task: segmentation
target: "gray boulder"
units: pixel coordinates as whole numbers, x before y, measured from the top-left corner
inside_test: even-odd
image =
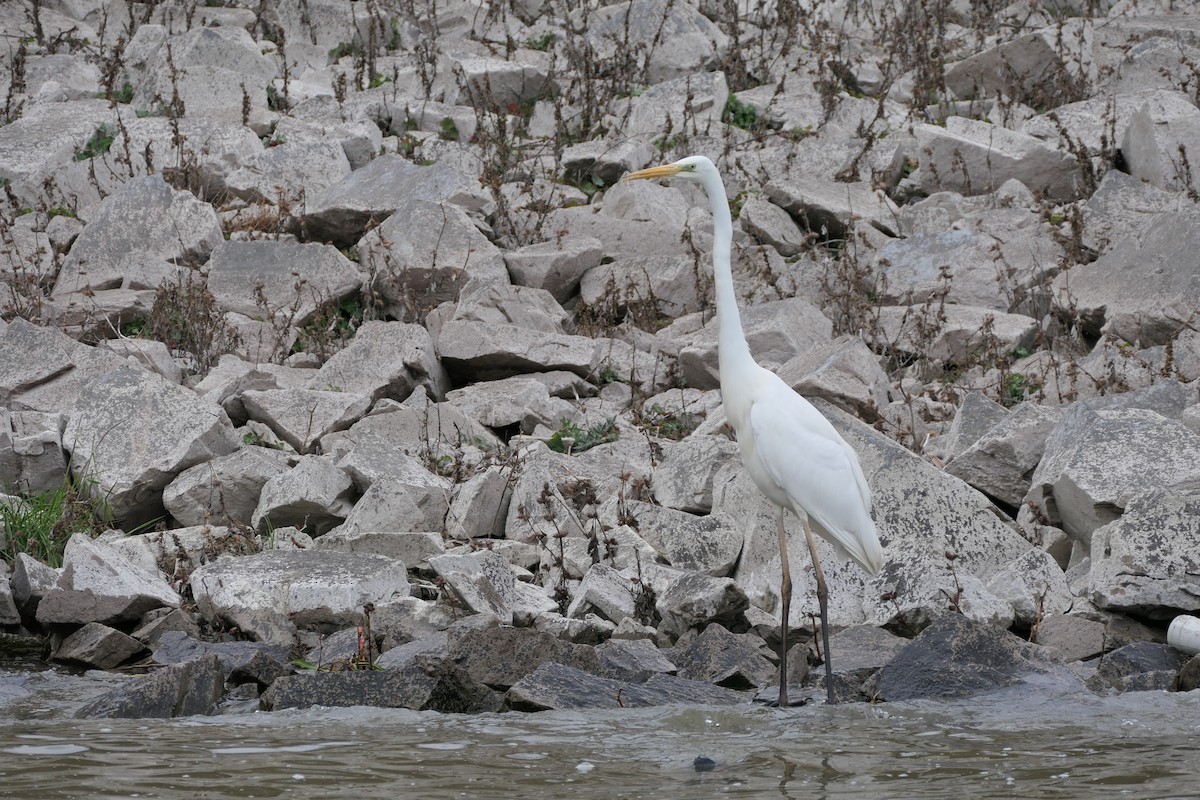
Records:
[[[945,74],[946,86],[959,98],[981,98],[1001,95],[1037,108],[1058,106],[1089,87],[1096,74],[1096,66],[1092,58],[1092,24],[1090,20],[1076,18],[1064,20],[1064,24],[1016,36],[969,56],[948,68]]]
[[[981,392],[973,391],[965,395],[946,433],[926,446],[926,451],[944,460],[953,459],[970,448],[981,437],[1001,422],[1009,412],[1004,407]]]
[[[1185,169],[1183,160],[1190,154],[1200,153],[1200,111],[1183,93],[1177,93],[1172,100],[1162,104],[1149,103],[1131,116],[1120,143],[1121,152],[1129,169],[1130,174],[1162,189],[1194,193],[1200,185],[1200,179],[1190,170]]]
[[[331,245],[282,241],[225,241],[214,247],[209,260],[207,285],[219,308],[255,318],[263,318],[282,327],[300,327],[308,323],[320,308],[336,307],[340,301],[358,291],[362,283],[357,266]]]
[[[50,658],[57,661],[83,665],[97,669],[112,669],[128,661],[146,648],[141,642],[117,630],[97,622],[89,622],[65,638],[58,646]]]
[[[410,592],[404,565],[388,557],[321,550],[277,550],[243,558],[222,560],[206,564],[191,574],[190,585],[199,610],[211,623],[237,626],[260,641],[289,646],[293,641],[295,626],[342,627],[356,623],[366,603],[381,603],[397,595],[405,596]]]
[[[112,546],[92,539],[83,533],[74,533],[68,541],[64,555],[64,567],[53,588],[46,591],[37,607],[37,620],[44,624],[85,624],[89,622],[113,623],[137,620],[147,611],[161,607],[178,607],[181,599],[157,571],[151,571],[131,561]]]
[[[700,516],[643,502],[626,503],[627,511],[638,519],[639,530],[646,542],[665,555],[668,563],[677,569],[702,573],[714,577],[724,577],[731,573],[741,552],[743,536],[740,526],[735,518],[719,513]]]
[[[287,140],[250,156],[226,178],[225,185],[230,194],[251,203],[263,203],[288,207],[295,202],[303,203],[305,198],[319,194],[351,173],[351,165],[342,143],[338,141],[295,141]],[[286,137],[288,133],[276,126],[275,137]]]
[[[512,709],[525,711],[644,707],[673,704],[735,705],[749,701],[747,695],[734,690],[669,675],[655,675],[643,683],[631,683],[597,676],[569,666],[546,662],[511,688],[506,695],[506,702]]]
[[[364,670],[337,672],[315,672],[278,678],[264,694],[261,701],[263,709],[271,711],[292,708],[306,708],[316,705],[330,707],[368,706],[435,711],[442,713],[479,713],[500,710],[500,696],[472,679],[465,669],[451,661],[434,656],[419,656],[405,664],[380,671]]]
[[[503,624],[511,624],[517,600],[516,578],[507,561],[500,555],[491,551],[485,550],[466,554],[449,553],[429,559],[430,565],[445,583],[452,602],[473,613],[490,613],[498,617]]]
[[[572,14],[572,24],[580,24],[586,19],[585,31],[590,51],[602,63],[611,63],[621,52],[635,52],[642,47],[647,50],[646,78],[652,85],[672,78],[691,75],[717,64],[729,43],[729,38],[694,6],[675,6],[660,0],[635,0],[629,6],[609,7],[584,15],[582,9]]]
[[[153,289],[166,280],[174,278],[179,268],[199,265],[207,260],[210,252],[224,241],[215,211],[210,204],[202,202],[188,192],[173,189],[158,174],[128,181],[120,190],[106,198],[74,244],[58,275],[53,292],[56,297],[75,292],[116,288]]]
[[[740,690],[770,685],[777,675],[777,668],[765,655],[766,647],[762,639],[752,634],[734,634],[719,624],[711,624],[687,646],[677,648],[672,661],[677,666],[680,677]]]
[[[1107,641],[1105,624],[1078,614],[1052,614],[1047,616],[1038,623],[1036,630],[1036,642],[1045,647],[1064,663],[1095,658],[1105,652]]]
[[[176,521],[188,527],[210,523],[217,525],[248,525],[258,504],[263,487],[272,478],[284,473],[290,468],[289,457],[281,451],[264,447],[248,446],[227,455],[218,457],[184,470],[164,488],[163,502],[166,509]]]
[[[989,194],[1006,181],[1015,178],[1030,189],[1058,200],[1073,200],[1080,191],[1079,166],[1074,155],[1051,146],[1039,139],[984,122],[958,117],[948,117],[945,127],[923,124],[915,126],[920,167],[914,177],[926,191],[952,190],[965,195]]]
[[[317,441],[330,432],[347,429],[361,418],[371,407],[371,398],[366,395],[341,391],[322,391],[311,389],[278,389],[261,391],[248,390],[241,394],[241,400],[250,418],[267,425],[284,441],[293,447],[297,453],[304,454],[312,452]]]
[[[546,633],[526,628],[496,627],[467,630],[455,637],[450,645],[450,657],[464,668],[473,679],[494,689],[505,691],[532,672],[544,662],[553,662],[600,675],[604,670],[593,647],[563,641]]]
[[[835,697],[840,701],[857,701],[871,698],[864,692],[864,684],[903,650],[909,644],[907,640],[884,629],[871,626],[855,626],[831,636],[829,645],[833,658],[832,666]],[[825,684],[824,670],[816,672],[816,685],[823,688]],[[808,648],[796,648],[803,654],[807,654]]]
[[[888,387],[891,381],[880,365],[880,360],[859,336],[843,335],[826,344],[822,344],[786,362],[778,371],[779,376],[795,390],[805,397],[822,397],[865,420],[874,420],[889,401]]]
[[[810,176],[801,182],[772,182],[764,189],[770,201],[787,212],[805,228],[818,233],[824,231],[831,236],[844,236],[853,225],[865,223],[887,233],[897,230],[898,208],[886,194],[873,188],[869,182],[860,181],[845,183]]]
[[[1184,328],[1183,323],[1200,303],[1200,275],[1190,268],[1191,257],[1200,245],[1200,218],[1193,211],[1161,213],[1133,235],[1116,242],[1106,253],[1092,263],[1079,266],[1056,278],[1053,285],[1056,306],[1077,316],[1085,333],[1095,336],[1110,333],[1128,342],[1143,346],[1166,344]]]
[[[220,407],[200,399],[194,393],[142,369],[126,367],[99,376],[84,386],[64,433],[64,443],[70,452],[76,473],[88,477],[94,494],[104,497],[116,519],[140,524],[161,513],[162,491],[179,473],[191,466],[234,451],[239,445],[228,416]]]
[[[885,666],[878,672],[871,688],[877,697],[890,702],[923,699],[947,699],[973,697],[1034,682],[1040,685],[1052,685],[1069,692],[1083,687],[1072,673],[1039,648],[1006,631],[970,620],[958,614],[944,614],[907,645]]]
[[[697,434],[686,438],[670,449],[654,468],[652,484],[655,499],[661,506],[695,514],[706,514],[712,510],[714,479],[725,465],[739,457],[737,444],[723,437]]]
[[[1091,568],[1088,578],[1088,588],[1091,598],[1098,607],[1132,613],[1145,617],[1166,619],[1174,616],[1178,611],[1193,612],[1200,610],[1200,510],[1200,482],[1194,481],[1150,488],[1131,497],[1121,517],[1094,531],[1091,540]]]
[[[462,208],[450,203],[408,199],[382,224],[368,233],[358,244],[360,260],[364,268],[375,275],[374,286],[384,301],[384,312],[395,319],[418,320],[442,302],[457,300],[463,287],[472,279],[485,283],[508,283],[508,272],[501,251],[491,243]]]
[[[350,497],[352,482],[350,476],[336,466],[330,458],[318,456],[305,456],[291,469],[271,477],[263,486],[258,503],[251,517],[251,525],[255,530],[293,526],[310,531],[315,535],[323,533],[344,520],[352,508]]]
[[[453,376],[471,375],[477,380],[498,379],[525,372],[541,370],[567,370],[586,377],[591,373],[597,361],[598,341],[587,337],[567,334],[556,334],[499,324],[487,324],[463,320],[450,320],[443,325],[437,341],[437,350],[447,371]]]
[[[220,660],[216,655],[208,655],[199,659],[154,671],[147,675],[128,679],[123,686],[88,703],[75,714],[80,719],[109,718],[141,719],[146,718],[166,718],[213,714],[224,696],[225,682]]]
[[[1138,642],[1117,649],[1105,655],[1099,663],[1096,673],[1088,681],[1088,687],[1097,692],[1158,691],[1175,691],[1179,673],[1188,660],[1188,656],[1165,644],[1149,642]]]
[[[832,324],[817,308],[801,298],[764,303],[745,309],[742,318],[748,344],[760,364],[777,367],[819,345],[831,340]],[[692,335],[680,350],[679,365],[688,386],[700,389],[718,388],[719,384],[717,356],[717,321],[715,315],[705,326]]]
[[[417,386],[425,386],[434,399],[441,399],[449,388],[449,380],[437,358],[434,343],[426,329],[419,325],[396,322],[368,321],[359,327],[349,345],[333,355],[309,381],[308,388],[366,394],[374,401],[387,398],[403,402]]]
[[[622,639],[615,636],[595,647],[595,651],[603,667],[609,675],[634,682],[638,682],[657,674],[676,674],[677,667],[663,652],[647,639]]]
[[[162,634],[154,650],[154,662],[164,665],[173,665],[198,660],[207,655],[216,655],[227,679],[236,671],[251,668],[251,662],[264,657],[290,672],[290,649],[281,645],[262,642],[239,641],[209,642],[200,641],[181,631],[169,631]]]
[[[1027,498],[1051,524],[1063,528],[1072,538],[1089,545],[1096,530],[1118,518],[1133,497],[1150,490],[1200,477],[1200,437],[1180,423],[1152,411],[1135,408],[1092,409],[1079,405],[1066,413],[1046,442],[1045,454],[1034,473]]]
[[[742,228],[763,244],[772,246],[784,257],[796,255],[802,251],[807,241],[807,235],[797,224],[790,214],[778,205],[758,195],[750,194],[742,205],[739,222]]]
[[[452,216],[451,208],[486,211],[488,202],[477,182],[447,164],[420,166],[400,156],[386,155],[375,158],[337,183],[307,199],[304,215],[299,220],[300,229],[306,239],[330,240],[339,246],[349,246],[359,239],[372,223],[382,222],[403,205],[416,201],[437,204],[447,201],[447,214]]]
[[[948,472],[998,500],[1011,506],[1019,506],[1028,492],[1032,475],[1042,457],[1047,438],[1061,417],[1061,411],[1052,407],[1026,402],[1019,405],[963,452],[955,456],[945,468]]]
[[[600,263],[603,253],[600,240],[589,237],[573,236],[562,241],[551,241],[541,242],[506,251],[504,257],[512,282],[517,285],[543,289],[549,292],[558,302],[563,303],[576,293],[582,276]],[[568,169],[564,153],[564,169]]]

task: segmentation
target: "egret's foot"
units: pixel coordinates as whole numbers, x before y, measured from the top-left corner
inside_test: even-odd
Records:
[[[801,687],[789,684],[786,707],[799,707],[808,705],[818,698],[817,691],[814,687]],[[754,704],[761,705],[772,708],[781,708],[778,686],[764,688],[757,693],[753,700]]]

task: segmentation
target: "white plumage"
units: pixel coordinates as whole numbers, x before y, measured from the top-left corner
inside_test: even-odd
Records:
[[[791,586],[782,514],[789,510],[805,520],[806,536],[813,561],[821,613],[829,703],[834,701],[831,664],[828,649],[827,593],[811,530],[830,542],[841,557],[853,560],[871,574],[878,574],[883,564],[882,550],[870,512],[870,490],[856,454],[822,414],[777,376],[755,363],[746,342],[736,302],[730,260],[732,222],[725,190],[716,167],[706,157],[692,156],[667,165],[632,172],[626,179],[676,178],[700,183],[707,193],[714,220],[713,266],[719,330],[719,356],[722,399],[728,420],[736,432],[743,463],[757,487],[780,509],[779,537],[783,576],[781,587],[783,651],[781,655],[780,704],[787,705],[786,652]]]

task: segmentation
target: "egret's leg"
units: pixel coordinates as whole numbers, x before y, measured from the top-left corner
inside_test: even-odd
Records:
[[[807,542],[814,569],[821,620],[821,629],[827,690],[827,704],[836,704],[836,699],[834,691],[830,649],[829,644],[829,629],[827,599],[827,589],[822,570],[817,553],[814,539],[809,521],[806,516],[804,523]]]
[[[788,671],[787,664],[791,593],[792,588],[787,548],[787,539],[784,523],[785,511],[781,508],[778,520],[778,535],[782,572],[780,595],[782,607],[780,665],[779,682],[779,707],[784,708],[789,706],[787,689],[788,679]]]

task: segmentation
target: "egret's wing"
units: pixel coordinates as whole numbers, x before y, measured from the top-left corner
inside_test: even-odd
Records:
[[[816,525],[816,529],[842,551],[873,574],[883,566],[881,550],[870,513],[870,490],[854,450],[844,441],[824,416],[774,375],[775,380],[766,381],[756,394],[750,412],[756,455],[767,473],[787,495],[794,506],[804,511]]]

